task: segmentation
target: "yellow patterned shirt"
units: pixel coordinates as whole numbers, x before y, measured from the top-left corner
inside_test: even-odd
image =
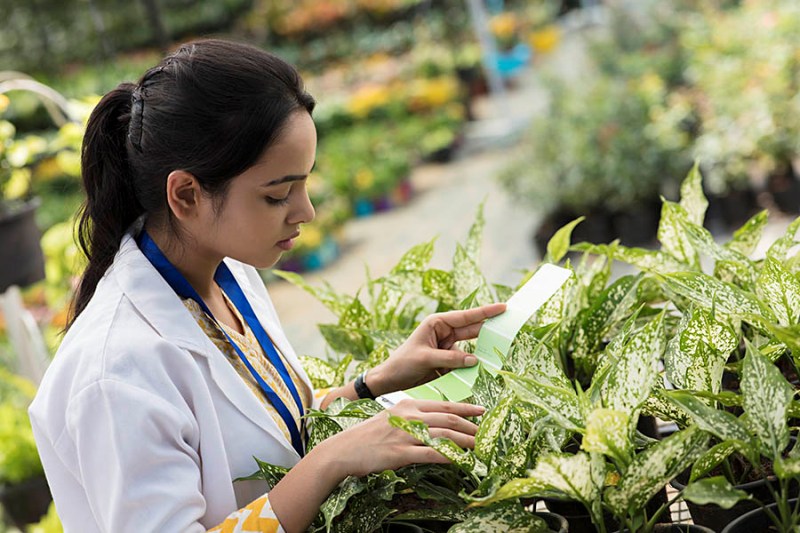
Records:
[[[244,335],[224,324],[220,325],[243,352],[252,366],[281,399],[290,411],[299,427],[301,413],[277,370],[269,362],[255,336],[234,306],[226,296],[226,302],[244,329]],[[182,301],[203,330],[231,363],[247,385],[259,399],[283,433],[286,439],[290,441],[291,437],[286,423],[261,390],[257,382],[228,341],[220,328],[208,317],[194,300],[186,299]],[[211,529],[208,533],[275,533],[283,531],[269,503],[267,493],[245,507],[233,513],[221,524]],[[314,392],[308,389],[282,354],[277,350],[300,394],[304,411],[319,401],[328,390]]]

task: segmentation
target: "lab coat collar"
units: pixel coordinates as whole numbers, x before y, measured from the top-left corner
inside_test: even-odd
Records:
[[[114,277],[125,295],[139,311],[143,317],[165,340],[206,358],[209,364],[211,377],[234,405],[255,423],[271,434],[289,451],[297,455],[291,444],[257,398],[247,386],[227,359],[200,327],[182,301],[141,252],[133,236],[126,233],[109,274]],[[270,320],[263,304],[242,278],[240,264],[226,260],[251,304],[257,317],[287,361],[311,390],[311,385],[299,361],[279,325],[274,320]]]

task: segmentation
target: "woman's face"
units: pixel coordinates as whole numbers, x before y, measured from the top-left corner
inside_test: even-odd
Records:
[[[310,115],[305,110],[295,112],[288,118],[282,135],[259,159],[254,165],[231,181],[221,207],[215,208],[212,198],[202,203],[201,214],[207,225],[207,231],[195,238],[201,247],[204,243],[211,253],[235,259],[258,268],[272,267],[284,252],[292,248],[294,239],[299,235],[301,224],[312,221],[315,212],[306,191],[306,180],[314,165],[317,140],[315,127]]]

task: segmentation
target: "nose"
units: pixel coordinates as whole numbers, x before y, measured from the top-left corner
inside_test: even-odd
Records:
[[[301,191],[299,191],[297,203],[293,204],[293,208],[290,212],[287,218],[287,223],[292,224],[302,224],[310,222],[315,218],[315,210],[307,191],[306,187],[302,187]]]

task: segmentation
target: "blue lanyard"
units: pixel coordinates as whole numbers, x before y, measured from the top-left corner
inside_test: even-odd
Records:
[[[302,417],[304,408],[296,387],[288,372],[287,368],[278,354],[271,340],[257,318],[252,308],[230,270],[225,263],[221,262],[215,273],[214,279],[238,310],[255,336],[271,363],[276,368],[292,396]],[[200,296],[181,273],[169,261],[146,232],[142,230],[137,241],[142,252],[179,297],[193,299],[209,317],[219,326],[218,322]],[[304,454],[304,448],[297,422],[281,399],[254,368],[240,348],[231,338],[223,328],[219,327],[272,405],[278,412],[288,428],[290,433],[293,447],[302,458]]]

